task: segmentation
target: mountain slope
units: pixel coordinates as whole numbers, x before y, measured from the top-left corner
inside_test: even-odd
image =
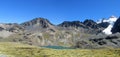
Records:
[[[10,23],[6,24],[8,23],[4,24],[6,23],[1,23],[0,26],[0,37],[10,37],[8,36],[12,35],[16,33],[20,33],[24,31],[24,28],[20,25],[15,23],[11,24],[13,23]]]
[[[32,20],[25,22],[21,24],[1,24],[0,27],[0,31],[1,35],[0,40],[2,42],[18,42],[31,45],[40,46],[70,46],[68,47],[72,46],[75,46],[81,48],[98,48],[107,46],[120,47],[120,46],[116,46],[119,45],[115,43],[119,43],[119,37],[116,38],[118,39],[114,39],[116,41],[113,43],[112,39],[106,39],[107,36],[101,32],[106,28],[110,26],[107,25],[112,25],[114,18],[115,17],[111,17],[109,22],[109,20],[104,20],[100,23],[96,23],[95,21],[88,19],[83,22],[77,21],[66,21],[58,25],[54,25],[47,20],[48,19],[42,18],[36,18]],[[98,38],[97,41],[93,38]],[[104,37],[102,37],[98,35],[106,36]],[[5,31],[4,35],[3,34],[2,36],[2,33]],[[6,36],[8,37],[1,37],[3,36],[5,35]],[[111,43],[109,44],[104,44],[105,43]],[[100,44],[102,44],[106,45],[104,46]],[[102,38],[102,40],[98,40],[100,39]],[[108,40],[112,40],[112,41],[110,41]],[[106,42],[103,41],[108,41]],[[90,40],[91,39],[93,40]]]
[[[56,30],[55,26],[46,19],[44,18],[36,18],[30,21],[26,22],[25,22],[21,24],[25,29],[26,31],[31,32],[39,32],[43,31],[47,30],[45,31],[49,30],[56,31]]]

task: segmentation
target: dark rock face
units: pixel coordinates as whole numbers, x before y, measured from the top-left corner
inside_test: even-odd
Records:
[[[86,20],[82,23],[85,25],[91,28],[95,29],[99,28],[99,27],[96,22],[95,22],[92,20]]]
[[[109,24],[108,22],[103,22],[98,24],[92,20],[86,20],[82,23],[85,25],[91,28],[96,29],[103,28],[107,28]]]
[[[78,28],[79,27],[86,28],[86,26],[79,21],[74,21],[70,22],[68,21],[64,21],[64,22],[58,25],[58,26],[65,27],[73,27]]]
[[[111,33],[115,33],[120,32],[120,16],[115,23],[111,31],[113,32]]]
[[[4,28],[0,27],[0,31],[4,30]]]
[[[115,33],[117,34],[107,35],[100,35],[102,36],[98,35],[97,35],[93,37],[89,38],[89,41],[93,43],[94,44],[98,44],[96,45],[102,47],[107,46],[111,46],[115,48],[119,48],[120,46],[120,33]]]
[[[0,31],[4,30],[4,28],[0,27]]]
[[[99,23],[98,25],[104,28],[107,28],[108,27],[110,23],[106,22],[101,22],[103,23]]]
[[[80,41],[76,42],[76,44],[74,48],[81,48],[86,49],[84,48],[90,49],[94,48],[92,44],[91,46],[91,44],[86,42],[87,41]]]

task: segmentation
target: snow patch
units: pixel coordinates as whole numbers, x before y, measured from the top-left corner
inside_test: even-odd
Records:
[[[111,25],[109,25],[105,30],[104,28],[103,32],[108,35],[112,34],[111,30],[113,26]]]

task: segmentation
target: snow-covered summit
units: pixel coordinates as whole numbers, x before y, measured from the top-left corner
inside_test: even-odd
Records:
[[[107,22],[112,23],[116,22],[117,18],[118,17],[112,16],[107,20],[103,20],[103,22]]]
[[[113,14],[110,18],[106,19],[104,18],[96,22],[98,23],[98,24],[103,22],[107,22],[112,23],[116,22],[117,18],[117,16],[116,18]]]
[[[112,34],[111,30],[113,26],[117,19],[117,17],[113,16],[110,17],[110,18],[106,20],[102,20],[101,22],[107,22],[111,24],[107,27],[107,28],[103,30],[103,34],[104,33],[108,35]],[[100,21],[99,20],[99,22],[100,22]]]

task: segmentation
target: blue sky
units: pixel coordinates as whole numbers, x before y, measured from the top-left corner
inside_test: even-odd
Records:
[[[46,18],[51,22],[54,24],[58,24],[64,21],[71,21],[75,20],[84,21],[86,19],[92,19],[96,21],[97,20],[103,18],[109,18],[111,15],[120,16],[120,0],[0,0],[0,23],[14,23],[18,22],[16,23],[21,23],[32,19],[37,17],[41,17]]]

